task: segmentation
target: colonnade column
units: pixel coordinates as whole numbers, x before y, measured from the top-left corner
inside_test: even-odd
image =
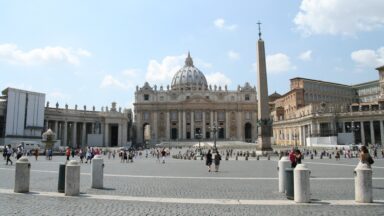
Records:
[[[241,131],[242,133],[241,127],[243,120],[242,122],[242,117],[241,112],[237,112],[237,122],[236,120],[237,124],[237,139],[243,141]]]
[[[53,128],[54,134],[55,132],[57,136],[58,132],[58,121],[55,121],[54,124],[54,130]]]
[[[118,126],[118,141],[117,145],[120,146],[122,146],[122,135],[123,131],[122,128],[123,130],[122,123],[119,123]]]
[[[345,122],[340,123],[342,124],[342,133],[343,133],[347,132],[345,130]]]
[[[364,127],[364,123],[362,120],[360,123],[361,140],[362,145],[365,145],[365,134]]]
[[[73,122],[72,135],[72,147],[76,147],[78,146],[77,141],[77,122]]]
[[[105,123],[104,130],[105,131],[104,136],[104,146],[106,147],[110,145],[108,145],[109,143],[109,124],[107,123]]]
[[[202,111],[202,119],[203,117],[202,122],[203,125],[202,126],[202,131],[200,131],[201,135],[201,138],[204,139],[206,138],[206,117],[205,113],[206,115],[205,111]]]
[[[87,141],[86,134],[86,122],[83,122],[82,129],[82,142],[81,147],[87,146],[86,145],[86,139]]]
[[[95,123],[92,123],[92,127],[91,131],[92,129],[91,133],[93,134],[97,134],[98,132],[95,131]]]
[[[371,144],[375,144],[377,142],[375,140],[374,127],[373,121],[370,121],[370,128],[371,140]]]
[[[64,132],[63,136],[64,134],[63,139],[63,146],[67,146],[68,144],[67,137],[68,139],[68,125],[67,121],[65,121],[63,122],[64,126]]]

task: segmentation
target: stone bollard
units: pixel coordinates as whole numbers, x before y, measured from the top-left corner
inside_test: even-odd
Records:
[[[80,192],[80,167],[79,163],[75,160],[72,160],[68,162],[66,166],[65,177],[65,196],[78,196]]]
[[[373,202],[372,191],[372,169],[368,167],[368,165],[367,164],[359,163],[355,169],[354,174],[355,172],[355,202],[362,203],[371,203]]]
[[[101,155],[96,155],[93,159],[91,173],[92,173],[91,178],[91,186],[92,188],[101,189],[103,188],[103,172],[104,166],[103,159]]]
[[[306,203],[310,202],[310,171],[306,166],[305,164],[298,164],[294,170],[294,201],[297,203]]]
[[[27,157],[23,156],[18,160],[16,162],[15,175],[15,179],[14,192],[19,193],[27,193],[29,192],[30,176],[30,166],[31,166]]]
[[[290,167],[291,165],[291,163],[288,157],[287,156],[283,156],[279,161],[278,164],[278,168],[279,186],[279,192],[284,193],[285,191],[285,186],[286,178],[285,180],[286,175],[285,174],[285,169]]]

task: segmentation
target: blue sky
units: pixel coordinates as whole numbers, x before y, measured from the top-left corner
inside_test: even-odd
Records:
[[[62,108],[66,104],[73,108],[76,104],[81,108],[84,104],[88,107],[95,105],[98,110],[114,101],[121,107],[131,108],[134,100],[134,93],[137,85],[142,86],[147,80],[151,85],[164,86],[169,85],[174,74],[183,64],[189,50],[196,65],[207,77],[209,84],[226,85],[232,91],[246,82],[256,86],[256,44],[258,37],[257,21],[262,21],[262,34],[266,48],[269,92],[286,93],[289,89],[289,79],[298,76],[302,77],[346,84],[354,84],[378,79],[378,74],[374,67],[384,65],[384,0],[306,0],[284,1],[278,0],[208,1],[204,0],[182,1],[172,0],[154,1],[98,1],[92,0],[42,1],[0,0],[0,89],[12,87],[46,93],[46,99],[53,106],[57,101]]]

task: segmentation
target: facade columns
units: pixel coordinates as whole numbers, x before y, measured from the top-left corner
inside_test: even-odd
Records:
[[[347,132],[345,130],[345,122],[340,123],[342,124],[342,133],[343,133]]]
[[[380,126],[380,133],[381,141],[381,145],[384,145],[384,134],[383,125],[383,121],[381,120],[379,120]]]
[[[364,122],[362,121],[360,121],[360,125],[361,139],[361,144],[364,145],[365,145],[365,135],[364,126]]]
[[[230,132],[229,125],[230,121],[228,120],[230,119],[229,115],[231,113],[226,111],[225,114],[225,132],[224,130],[225,134],[225,138],[228,139],[230,138],[230,135],[229,130]]]
[[[243,121],[242,120],[242,114],[241,112],[237,112],[237,139],[243,141],[242,136],[242,126],[241,126]]]
[[[168,110],[166,113],[166,139],[169,140],[170,140],[170,113]]]
[[[202,131],[200,132],[201,134],[201,139],[205,139],[206,137],[206,114],[205,116],[206,112],[204,111],[202,111],[202,119],[203,117],[202,122]]]
[[[158,116],[157,114],[159,113],[155,112],[153,114],[153,124],[152,128],[154,129],[152,129],[154,136],[153,138],[151,135],[151,138],[155,140],[157,143],[158,139]]]
[[[95,123],[92,123],[92,130],[91,128],[92,132],[90,133],[94,134],[98,134],[97,133],[95,130]]]
[[[371,144],[375,144],[377,142],[375,140],[374,127],[373,121],[370,121],[370,130],[371,140]]]
[[[122,123],[119,123],[118,126],[118,141],[117,146],[122,146],[122,135],[123,131],[122,128],[123,130]]]
[[[183,119],[182,126],[183,130],[182,131],[182,139],[186,139],[186,113],[184,110],[182,114],[183,115]]]
[[[214,116],[214,112],[212,111],[210,111],[210,129],[211,127],[210,134],[210,139],[211,139],[215,138],[213,136],[213,132],[212,128],[213,130]]]
[[[178,139],[182,139],[182,133],[183,135],[182,130],[182,123],[183,125],[182,120],[182,112],[180,111],[178,111]]]
[[[194,123],[195,122],[194,117],[194,111],[192,111],[190,112],[191,116],[191,125],[190,123],[191,129],[191,139],[195,139],[194,132],[195,132]]]

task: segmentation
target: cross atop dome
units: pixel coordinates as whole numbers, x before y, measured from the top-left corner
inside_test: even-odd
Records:
[[[193,66],[193,61],[190,55],[190,53],[188,50],[188,55],[185,61],[185,66],[193,67],[194,65]]]

